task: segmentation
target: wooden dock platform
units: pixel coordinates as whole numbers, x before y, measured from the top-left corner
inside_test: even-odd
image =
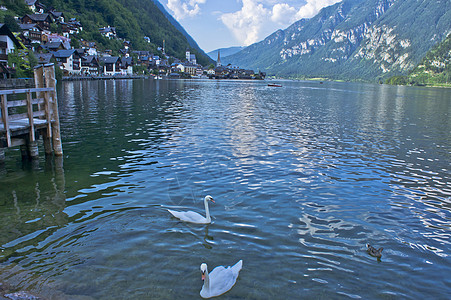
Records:
[[[59,124],[58,107],[56,95],[56,83],[53,64],[47,65],[36,67],[34,71],[36,88],[7,90],[0,90],[0,161],[5,160],[5,149],[9,147],[21,146],[22,156],[27,156],[30,158],[38,158],[37,139],[42,136],[44,143],[45,153],[59,156],[63,155]]]

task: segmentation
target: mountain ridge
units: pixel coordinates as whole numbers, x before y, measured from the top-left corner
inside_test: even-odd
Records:
[[[278,30],[260,42],[254,44],[233,55],[226,57],[223,63],[230,63],[263,71],[270,75],[300,78],[318,77],[349,80],[377,80],[399,74],[405,74],[417,64],[429,49],[442,40],[451,29],[451,2],[442,0],[433,1],[421,0],[344,0],[321,10],[317,15],[310,19],[301,19],[284,30]]]
[[[207,55],[211,58],[216,61],[218,56],[218,51],[220,51],[220,53],[221,59],[230,55],[232,55],[244,49],[246,47],[242,46],[231,46],[233,47],[222,48],[216,49],[207,53]]]
[[[185,36],[188,42],[189,46],[196,50],[204,56],[209,56],[208,54],[204,52],[197,43],[186,31],[176,19],[169,13],[167,11],[161,3],[157,0],[152,0],[155,4],[160,10],[167,18],[171,24]]]

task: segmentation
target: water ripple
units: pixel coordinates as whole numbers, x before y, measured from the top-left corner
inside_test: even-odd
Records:
[[[391,87],[380,85],[283,81],[283,89],[271,89],[261,81],[138,80],[98,82],[67,82],[58,91],[62,120],[61,128],[64,139],[64,168],[42,161],[39,171],[17,170],[15,158],[6,162],[6,171],[0,174],[0,281],[7,277],[19,287],[44,290],[49,285],[67,295],[82,295],[93,299],[130,298],[196,299],[201,286],[199,264],[206,261],[210,266],[229,265],[243,258],[244,266],[235,288],[222,297],[229,299],[311,299],[446,298],[451,292],[449,274],[451,199],[449,164],[449,92],[445,89],[425,89]],[[170,216],[168,208],[203,212],[203,197],[210,193],[217,201],[210,206],[213,222],[208,225],[187,224]],[[366,243],[384,248],[380,262],[366,252]]]

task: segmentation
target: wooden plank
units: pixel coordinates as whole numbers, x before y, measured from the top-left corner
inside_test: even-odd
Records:
[[[8,101],[7,104],[9,108],[14,107],[26,106],[27,105],[27,101],[25,100],[16,100],[14,101]]]
[[[0,95],[21,94],[24,94],[28,92],[43,92],[50,91],[53,89],[48,87],[43,87],[41,88],[35,88],[23,89],[5,90],[0,90]]]
[[[14,121],[28,119],[28,113],[22,113],[24,114],[19,114],[9,115],[9,119],[10,123]],[[35,117],[40,117],[45,116],[45,112],[43,111],[36,111],[38,112],[34,112],[33,115]],[[41,121],[46,122],[48,121],[44,119]]]
[[[7,102],[8,108],[15,107],[26,106],[27,104],[27,100],[17,100],[13,101],[9,101]],[[35,98],[37,99],[32,99],[31,101],[33,105],[38,104],[42,104],[44,103],[44,99],[42,98]]]
[[[12,138],[11,142],[11,146],[10,147],[20,146],[22,145],[26,145],[26,140],[22,138]]]
[[[33,117],[41,117],[45,116],[45,111],[37,111],[33,112]]]
[[[22,119],[26,119],[28,118],[28,114],[26,113],[21,113],[23,114],[19,114],[9,115],[9,121],[13,121]]]
[[[27,113],[29,122],[30,130],[29,136],[30,140],[30,142],[34,142],[35,140],[35,134],[33,116],[33,112],[32,97],[31,92],[28,92],[27,95]]]
[[[4,94],[0,96],[1,98],[1,112],[3,119],[3,125],[5,132],[7,144],[8,147],[10,147],[11,143],[11,139],[9,127],[8,109],[7,104],[7,96]]]

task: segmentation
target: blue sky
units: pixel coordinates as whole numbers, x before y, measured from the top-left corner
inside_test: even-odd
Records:
[[[164,6],[194,39],[204,51],[208,52],[220,48],[225,48],[233,46],[247,46],[253,43],[260,41],[278,29],[284,29],[299,19],[312,17],[318,13],[321,8],[331,5],[342,0],[222,0],[159,0]]]

